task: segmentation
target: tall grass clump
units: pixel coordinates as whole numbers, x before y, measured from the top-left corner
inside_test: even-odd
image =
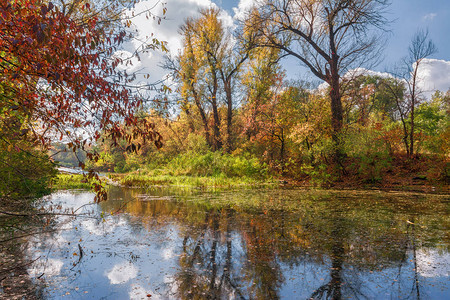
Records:
[[[267,177],[268,173],[267,167],[257,159],[253,157],[234,156],[226,153],[214,152],[209,151],[203,154],[197,154],[193,152],[189,152],[179,155],[167,163],[165,169],[176,176],[209,176],[216,177],[220,176],[229,177],[249,177],[257,179],[263,179]]]
[[[146,168],[128,174],[117,179],[120,183],[126,186],[137,186],[142,187],[156,185],[190,186],[197,187],[229,187],[259,184],[268,180],[268,169],[266,165],[253,157],[235,156],[225,153],[207,151],[200,153],[192,151],[188,151],[173,158],[155,168],[153,164],[149,164]]]
[[[52,185],[54,189],[90,189],[91,185],[82,174],[58,174],[54,180],[53,179]]]

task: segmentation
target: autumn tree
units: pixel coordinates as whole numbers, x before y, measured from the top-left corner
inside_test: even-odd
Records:
[[[220,65],[220,73],[225,94],[225,104],[227,108],[226,119],[226,127],[227,129],[225,145],[228,152],[234,149],[233,136],[232,130],[233,124],[233,113],[236,104],[234,91],[236,86],[239,85],[240,76],[245,65],[251,57],[255,43],[255,36],[254,32],[246,32],[241,28],[235,32],[234,36],[229,35],[224,37],[225,41],[225,52],[223,57],[223,61]]]
[[[220,63],[225,54],[224,40],[223,39],[224,30],[222,22],[218,18],[219,11],[212,8],[201,12],[202,17],[196,20],[196,25],[194,33],[195,37],[197,55],[203,60],[203,65],[205,73],[202,74],[206,84],[206,93],[205,95],[211,105],[211,107],[213,118],[213,146],[214,150],[222,149],[223,143],[220,132],[221,121],[218,109],[219,105],[219,97],[220,89],[219,85],[220,75]]]
[[[384,9],[388,4],[388,0],[266,0],[257,2],[258,14],[250,26],[258,28],[260,35],[265,37],[266,42],[258,46],[273,47],[282,50],[283,54],[295,57],[318,78],[328,83],[330,87],[329,95],[331,104],[333,135],[334,142],[339,146],[339,134],[343,126],[343,112],[341,98],[341,77],[349,69],[371,61],[377,56],[380,36],[376,34],[376,29],[382,29],[387,21],[383,14]]]
[[[182,104],[185,109],[191,104],[199,111],[203,125],[206,139],[215,151],[225,146],[225,150],[229,152],[233,149],[233,115],[236,103],[234,90],[238,82],[240,72],[248,58],[253,43],[250,35],[233,37],[232,32],[225,26],[220,18],[221,11],[215,7],[200,11],[200,17],[187,19],[181,30],[184,41],[184,47],[178,59],[178,66],[173,63],[171,68],[181,84],[180,93],[182,97]],[[223,122],[219,109],[226,106],[225,121],[226,131],[224,139],[221,132],[221,126]],[[209,115],[212,115],[212,122],[209,122]]]
[[[202,79],[201,71],[203,67],[204,63],[195,51],[195,38],[194,34],[195,28],[195,24],[193,20],[188,19],[180,30],[183,36],[184,47],[176,63],[168,61],[168,65],[176,79],[181,82],[179,90],[182,99],[181,102],[181,107],[190,119],[190,124],[193,124],[191,111],[194,107],[200,114],[206,141],[211,147],[213,144],[213,140],[211,139],[209,125],[207,105],[210,103],[203,97],[206,92],[206,87]],[[211,106],[213,103],[211,100]]]
[[[242,70],[241,75],[241,84],[245,92],[242,113],[245,117],[244,126],[244,132],[248,140],[255,136],[259,129],[256,120],[260,111],[260,106],[263,105],[273,97],[273,87],[280,84],[280,82],[284,77],[283,71],[278,62],[280,58],[280,50],[275,48],[266,48],[256,48],[249,52],[249,58]],[[244,39],[251,40],[253,45],[260,43],[262,38],[257,33],[257,28],[251,27],[252,19],[245,20],[244,27]]]
[[[0,77],[2,82],[1,115],[2,122],[13,117],[21,123],[16,134],[29,139],[34,143],[47,146],[56,138],[66,141],[72,150],[84,149],[99,138],[102,131],[106,131],[113,141],[123,139],[130,141],[135,136],[140,135],[159,144],[159,136],[154,130],[154,126],[136,117],[135,113],[141,104],[141,99],[136,99],[132,91],[124,84],[130,81],[127,74],[117,69],[122,59],[113,56],[127,34],[123,31],[107,33],[102,26],[98,26],[99,19],[95,16],[91,16],[80,23],[64,11],[64,7],[55,5],[51,2],[36,0],[8,1],[0,3]],[[2,134],[2,141],[13,146],[15,141]],[[89,11],[91,5],[87,2],[80,8]],[[88,158],[95,159],[97,154],[88,152]],[[131,147],[136,150],[138,144]],[[96,190],[100,191],[100,186],[96,186]]]

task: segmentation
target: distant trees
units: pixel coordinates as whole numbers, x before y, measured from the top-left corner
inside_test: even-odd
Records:
[[[411,96],[415,94],[417,107],[417,89],[408,88],[408,82],[395,76],[364,75],[358,73],[363,69],[356,69],[353,78],[346,73],[351,68],[376,61],[378,51],[382,45],[378,32],[385,29],[386,19],[382,14],[389,3],[381,0],[353,1],[268,1],[258,1],[238,27],[239,36],[233,38],[232,29],[225,27],[217,9],[202,10],[197,17],[188,19],[181,28],[184,44],[179,56],[168,64],[177,78],[182,111],[176,120],[172,118],[163,126],[167,140],[171,145],[169,150],[164,150],[166,157],[189,151],[187,146],[198,139],[200,133],[212,151],[224,150],[235,154],[254,155],[278,172],[288,176],[300,174],[318,178],[318,183],[358,170],[367,181],[376,183],[389,166],[393,156],[411,150]],[[278,61],[287,54],[293,56],[329,85],[325,93],[301,82],[287,82]],[[436,116],[436,105],[431,109],[423,107],[422,112],[432,112],[434,120],[442,119]],[[360,166],[356,169],[348,166],[351,161]],[[429,53],[431,48],[418,53]]]
[[[18,140],[27,141],[29,149],[38,144],[46,146],[58,139],[72,150],[87,149],[87,158],[100,161],[89,166],[120,171],[130,171],[145,165],[165,164],[179,154],[200,152],[209,157],[208,151],[219,151],[210,157],[219,157],[221,151],[244,156],[248,162],[258,158],[264,166],[288,176],[317,178],[317,182],[328,182],[343,173],[360,172],[365,181],[376,182],[388,167],[393,156],[406,150],[409,158],[419,151],[418,145],[425,145],[430,154],[445,152],[446,119],[443,114],[447,96],[437,94],[433,103],[421,105],[418,85],[421,65],[435,50],[426,33],[421,31],[413,40],[403,77],[357,76],[351,78],[343,75],[347,70],[375,58],[380,45],[376,31],[384,28],[383,9],[389,4],[383,0],[285,1],[261,1],[237,27],[230,28],[225,25],[219,9],[211,8],[200,11],[198,16],[187,19],[180,29],[184,45],[177,57],[167,62],[177,84],[179,114],[170,116],[141,109],[142,100],[130,84],[134,77],[118,66],[125,61],[114,53],[128,36],[126,29],[128,22],[122,23],[113,17],[115,13],[92,8],[90,2],[65,1],[59,6],[37,0],[26,0],[35,6],[18,5],[16,0],[0,5],[0,61],[0,93],[0,146],[9,151],[21,145]],[[302,82],[288,82],[278,61],[285,55],[294,56],[314,74],[329,85],[325,93]],[[164,135],[166,148],[157,152],[162,143],[159,131]],[[435,141],[430,138],[433,128],[440,132]],[[160,42],[154,41],[146,49],[157,47]],[[102,16],[99,20],[91,10],[97,11]],[[101,21],[111,15],[111,23]]]

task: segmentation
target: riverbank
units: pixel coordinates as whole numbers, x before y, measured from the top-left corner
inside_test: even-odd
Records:
[[[84,175],[80,174],[75,174],[61,173],[56,176],[52,182],[52,188],[56,190],[75,189],[89,189],[91,188],[91,184],[87,181]]]
[[[118,173],[110,173],[100,178],[107,184],[135,188],[145,188],[153,186],[165,186],[186,187],[206,189],[212,189],[243,188],[247,188],[267,186],[277,186],[281,181],[273,178],[268,178],[263,180],[246,177],[201,176],[191,176],[155,175],[142,175],[133,172],[124,174]],[[83,175],[65,174],[58,174],[52,184],[53,189],[88,189],[92,186]]]
[[[277,177],[272,177],[264,179],[256,179],[247,177],[199,176],[186,176],[156,175],[154,176],[139,174],[135,172],[123,174],[117,173],[106,174],[101,178],[106,185],[113,185],[134,188],[147,188],[157,186],[161,186],[184,187],[208,190],[213,189],[255,188],[268,187],[294,187],[314,188],[347,190],[345,189],[358,190],[372,190],[416,192],[429,193],[450,194],[450,185],[444,180],[430,180],[429,178],[415,174],[390,174],[381,181],[376,183],[368,183],[356,178],[344,177],[339,181],[333,183],[320,186],[316,185],[309,180],[293,180],[289,178]],[[64,174],[59,174],[52,184],[52,188],[57,190],[72,189],[88,189],[92,186],[82,175]]]

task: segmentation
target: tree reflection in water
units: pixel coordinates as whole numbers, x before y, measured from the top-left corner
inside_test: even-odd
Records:
[[[110,189],[109,201],[100,203],[99,210],[115,227],[103,234],[97,231],[95,239],[84,236],[84,231],[79,230],[73,235],[86,241],[86,249],[93,249],[95,254],[84,258],[84,265],[93,272],[95,263],[111,271],[115,266],[126,263],[127,255],[134,258],[132,262],[136,270],[136,275],[118,283],[102,280],[106,272],[99,272],[98,285],[95,280],[83,281],[85,271],[77,267],[79,277],[70,277],[67,270],[63,275],[73,281],[62,279],[58,282],[96,287],[99,296],[104,294],[98,291],[114,288],[116,295],[128,295],[130,287],[138,287],[141,292],[152,289],[153,298],[188,299],[282,299],[403,298],[432,298],[440,293],[431,276],[426,277],[420,267],[427,248],[448,257],[449,239],[446,229],[448,224],[446,200],[437,196],[372,194],[345,191],[341,192],[294,190],[246,191],[210,193],[164,190],[145,191],[122,189]],[[101,245],[111,245],[113,249],[106,251],[100,249],[99,239],[103,239]],[[150,274],[148,288],[143,283]],[[163,255],[163,262],[154,256]],[[90,235],[93,229],[87,231]]]
[[[33,206],[31,202],[21,201],[10,201],[3,199],[0,204],[0,299],[39,299],[43,298],[43,287],[39,282],[33,281],[28,271],[29,267],[39,259],[31,259],[27,254],[30,241],[35,236],[41,234],[46,234],[55,230],[51,225],[53,217],[39,215],[39,211]]]
[[[184,299],[199,298],[217,299],[228,298],[275,299],[283,297],[282,289],[286,283],[285,272],[286,266],[293,270],[300,265],[310,265],[311,271],[306,269],[297,276],[312,283],[303,285],[298,292],[301,297],[317,299],[371,298],[378,293],[412,298],[403,285],[393,286],[399,281],[403,281],[402,266],[407,266],[410,255],[415,265],[416,258],[417,238],[411,224],[415,222],[411,214],[417,216],[423,224],[435,222],[443,216],[421,217],[435,209],[435,205],[446,205],[438,201],[430,203],[415,198],[415,204],[388,197],[362,198],[360,194],[353,196],[332,193],[321,195],[309,194],[305,196],[295,191],[246,194],[246,202],[236,200],[242,193],[221,195],[204,201],[186,201],[186,198],[202,198],[197,195],[174,195],[172,200],[132,201],[125,209],[129,213],[152,219],[147,230],[152,231],[157,226],[176,223],[182,235],[180,247],[182,251],[178,261],[179,269],[173,277],[172,285],[176,287],[175,297]],[[385,270],[390,277],[384,286],[376,286],[366,279],[371,274]],[[413,266],[415,276],[411,279],[416,292],[413,298],[420,298],[420,293],[417,266]],[[321,280],[315,277],[314,264],[328,270],[328,275]],[[389,271],[397,266],[399,274]]]

